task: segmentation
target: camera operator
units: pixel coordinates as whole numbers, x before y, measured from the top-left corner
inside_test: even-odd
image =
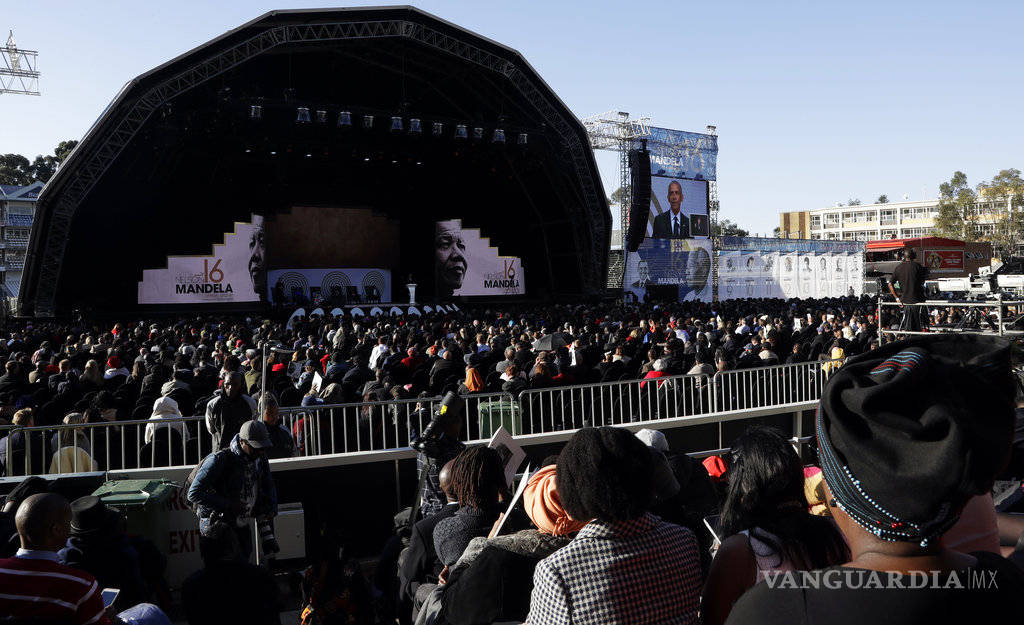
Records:
[[[905,248],[901,253],[902,261],[894,270],[889,282],[889,290],[903,309],[903,317],[900,324],[900,330],[916,331],[922,331],[922,307],[914,306],[904,307],[925,301],[924,290],[924,281],[926,277],[926,268],[916,262],[916,252],[911,248]],[[896,292],[897,285],[900,293]]]
[[[256,518],[263,552],[269,555],[279,551],[273,532],[273,518],[277,513],[277,497],[265,451],[273,445],[265,425],[261,421],[245,421],[238,433],[231,440],[229,448],[215,452],[206,457],[197,469],[187,490],[187,498],[199,517],[201,541],[223,541],[230,546],[226,549],[242,561],[248,561],[252,548],[252,534],[249,521]]]
[[[418,452],[417,459],[418,476],[422,485],[422,500],[419,506],[420,517],[423,518],[440,511],[447,504],[447,498],[441,486],[439,473],[442,467],[449,461],[455,458],[466,447],[460,439],[462,431],[462,417],[465,407],[463,398],[452,391],[445,395],[440,406],[429,422],[422,435],[413,440],[411,446]]]

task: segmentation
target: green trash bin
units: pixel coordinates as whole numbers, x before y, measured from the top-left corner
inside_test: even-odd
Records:
[[[153,480],[138,479],[107,481],[92,494],[99,497],[106,505],[119,510],[125,514],[128,524],[128,533],[143,536],[150,539],[159,547],[166,541],[168,530],[166,504],[176,493],[177,485],[167,480]]]
[[[173,556],[180,548],[177,543],[181,542],[178,538],[170,506],[178,495],[179,485],[164,479],[130,479],[107,481],[92,493],[101,499],[105,504],[122,512],[127,520],[127,530],[129,534],[141,536],[151,540],[164,557]],[[173,562],[169,562],[169,568],[173,568]],[[174,581],[167,579],[174,585]]]
[[[478,413],[480,438],[485,439],[489,438],[502,426],[511,434],[517,435],[522,433],[521,410],[517,402],[506,399],[501,399],[482,402],[478,405]]]

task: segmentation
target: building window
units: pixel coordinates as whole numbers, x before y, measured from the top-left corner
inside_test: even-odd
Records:
[[[880,213],[880,219],[882,225],[891,225],[896,223],[896,213],[895,209],[883,209]]]
[[[821,229],[822,223],[822,219],[820,215],[812,215],[810,218],[810,228],[813,230],[817,229]]]

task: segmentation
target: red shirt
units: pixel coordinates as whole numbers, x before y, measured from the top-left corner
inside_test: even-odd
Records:
[[[93,576],[46,558],[46,553],[57,557],[55,552],[28,551],[18,550],[23,557],[0,559],[0,615],[12,616],[18,619],[41,619],[86,625],[110,625],[110,621],[104,609],[101,590]]]
[[[661,378],[662,377],[667,377],[668,374],[663,371],[651,370],[644,376],[644,380]],[[644,388],[647,382],[641,382],[640,388]],[[657,382],[658,386],[660,386],[662,382]]]

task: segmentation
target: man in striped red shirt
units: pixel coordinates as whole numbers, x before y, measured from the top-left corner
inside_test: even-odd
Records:
[[[110,625],[111,621],[104,608],[101,591],[95,579],[89,574],[58,563],[57,552],[64,547],[70,532],[71,509],[66,499],[57,494],[48,493],[33,495],[25,499],[19,507],[16,516],[16,524],[22,546],[14,558],[0,559],[0,617],[13,617],[17,619],[41,619],[85,625]]]

